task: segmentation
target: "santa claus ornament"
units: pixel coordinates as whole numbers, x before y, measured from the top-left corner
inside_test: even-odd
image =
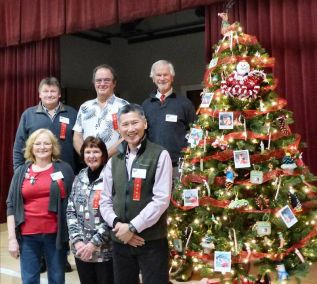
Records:
[[[236,67],[236,71],[234,71],[225,79],[221,83],[221,89],[224,94],[228,96],[233,97],[244,100],[245,99],[255,99],[260,91],[260,85],[265,78],[266,77],[263,71],[256,70],[250,71],[250,65],[247,61],[243,60],[238,63]]]

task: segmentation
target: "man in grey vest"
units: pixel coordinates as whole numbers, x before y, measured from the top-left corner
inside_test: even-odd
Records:
[[[101,197],[100,210],[104,219],[113,230],[112,237],[114,241],[113,250],[114,275],[116,284],[137,283],[140,270],[144,284],[168,284],[168,255],[166,211],[169,205],[172,183],[172,163],[168,152],[162,147],[147,140],[145,133],[147,123],[142,107],[135,104],[130,104],[122,107],[118,113],[119,131],[124,140],[118,153],[109,160],[106,167],[104,177],[104,190]]]

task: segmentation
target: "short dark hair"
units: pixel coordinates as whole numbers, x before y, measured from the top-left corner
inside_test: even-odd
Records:
[[[38,90],[40,93],[40,91],[43,86],[43,85],[54,86],[58,87],[60,93],[61,91],[61,89],[60,84],[57,78],[55,77],[47,77],[43,79],[42,79],[40,83],[39,84]]]
[[[80,152],[80,156],[83,161],[84,161],[84,153],[85,149],[89,147],[92,148],[98,148],[101,150],[102,154],[102,165],[104,165],[107,163],[108,159],[108,153],[107,148],[104,142],[98,137],[88,136],[84,141],[81,147]]]
[[[119,109],[118,114],[118,121],[120,121],[120,119],[121,115],[126,114],[131,112],[135,112],[139,114],[139,116],[140,116],[145,119],[145,114],[143,109],[140,105],[131,103],[131,104],[124,105],[124,106]]]
[[[95,78],[96,72],[100,69],[106,69],[110,70],[111,74],[112,73],[114,83],[115,82],[117,82],[117,74],[113,67],[112,67],[109,65],[106,64],[102,64],[94,68],[93,73],[92,80],[93,84],[95,82]]]

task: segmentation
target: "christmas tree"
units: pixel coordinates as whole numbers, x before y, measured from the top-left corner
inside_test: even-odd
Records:
[[[317,213],[316,188],[310,183],[316,179],[302,161],[300,136],[291,132],[289,124],[293,123],[292,113],[286,109],[286,101],[276,93],[277,80],[273,75],[274,60],[261,46],[254,36],[243,33],[239,23],[229,24],[226,14],[221,13],[223,38],[214,47],[213,57],[205,73],[202,100],[198,113],[198,118],[190,130],[188,141],[190,145],[183,153],[180,182],[176,184],[172,196],[172,206],[168,220],[169,230],[168,234],[171,251],[171,278],[180,281],[186,281],[194,274],[206,279],[219,279],[219,283],[270,283],[276,281],[285,281],[292,276],[303,278],[308,271],[311,264],[317,260]]]

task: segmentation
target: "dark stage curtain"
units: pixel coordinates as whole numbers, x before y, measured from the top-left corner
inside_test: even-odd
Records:
[[[22,45],[15,47],[9,47],[0,49],[0,64],[1,68],[0,77],[0,95],[1,99],[0,108],[0,171],[1,175],[0,182],[0,222],[6,221],[6,207],[5,203],[13,171],[12,158],[12,154],[13,144],[18,123],[22,113],[26,108],[38,103],[38,85],[41,79],[47,76],[54,76],[59,77],[59,70],[60,66],[59,57],[59,39],[55,38]]]
[[[142,18],[170,13],[213,3],[222,0],[115,0],[15,0],[0,0],[0,47],[5,47],[33,41],[38,41],[43,39],[57,36],[96,28],[105,27],[114,24],[127,22]]]
[[[316,117],[317,101],[315,95],[317,88],[316,72],[317,60],[317,22],[316,18],[317,8],[317,1],[313,0],[239,0],[233,7],[229,14],[229,20],[234,21],[239,21],[244,28],[244,32],[256,36],[261,44],[275,59],[274,75],[279,79],[279,85],[276,92],[287,99],[288,103],[287,109],[294,112],[295,123],[291,125],[292,131],[301,134],[303,141],[307,142],[308,147],[304,152],[304,160],[314,174],[317,174],[317,165],[316,161],[317,155],[317,128]],[[205,35],[206,57],[206,62],[210,61],[212,53],[211,46],[221,38],[220,31],[220,19],[217,15],[218,12],[222,12],[223,5],[218,3],[211,5],[206,8],[206,31]]]
[[[95,28],[108,26],[114,24],[118,22],[118,17],[117,0],[61,0],[66,2],[66,24],[65,33],[71,33],[91,29]]]

